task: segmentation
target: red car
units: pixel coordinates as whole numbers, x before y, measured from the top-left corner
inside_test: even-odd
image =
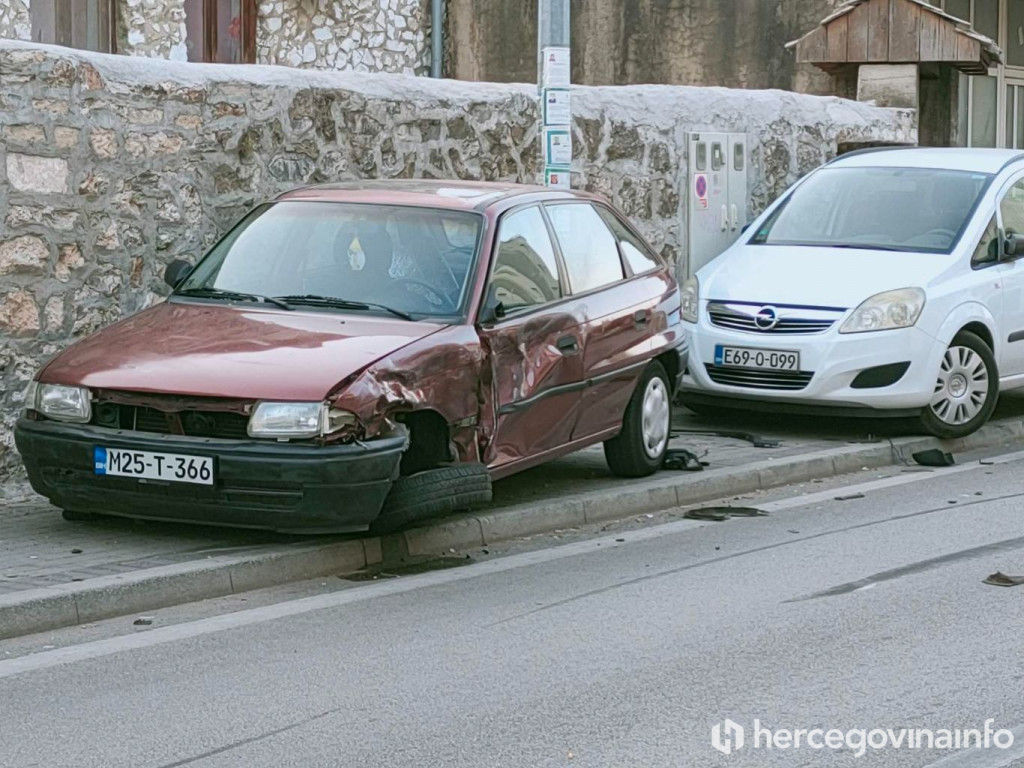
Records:
[[[30,387],[15,437],[32,485],[73,520],[104,514],[306,532],[385,530],[490,499],[491,481],[602,441],[612,471],[631,478],[652,473],[661,465],[669,438],[671,403],[687,360],[678,286],[671,270],[618,212],[594,196],[524,186],[451,182],[399,181],[307,187],[293,191],[251,212],[194,266],[177,260],[164,273],[174,291],[166,302],[126,319],[72,346],[43,367]]]

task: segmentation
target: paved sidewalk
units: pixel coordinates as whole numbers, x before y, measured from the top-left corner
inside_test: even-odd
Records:
[[[410,552],[445,551],[464,542],[512,538],[530,532],[568,527],[585,518],[623,516],[777,484],[860,469],[857,456],[870,456],[875,466],[890,462],[890,442],[908,442],[890,422],[740,416],[712,421],[679,409],[674,444],[704,456],[711,466],[705,473],[660,472],[654,479],[627,481],[611,477],[599,446],[496,483],[492,507],[410,533],[401,544]],[[378,561],[389,545],[373,538],[358,542],[345,537],[304,538],[267,533],[113,518],[93,523],[69,523],[24,484],[8,483],[0,491],[0,604],[46,597],[46,591],[80,595],[89,584],[105,590],[150,577],[164,579],[187,571],[194,577],[243,563],[244,570],[230,572],[224,586],[208,590],[193,580],[190,594],[239,592],[250,584],[287,581],[289,575],[321,566],[329,573],[337,562],[356,562],[358,567]],[[1024,433],[1024,397],[1004,397],[996,423],[979,440],[1003,442]],[[759,448],[742,438],[689,433],[702,430],[747,432],[780,441],[778,448]],[[320,557],[325,550],[333,552],[317,567],[302,560]],[[76,605],[76,621],[86,621],[81,605]],[[266,568],[267,562],[277,560],[276,570]]]

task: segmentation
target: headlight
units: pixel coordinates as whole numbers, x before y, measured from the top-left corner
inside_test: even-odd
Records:
[[[324,403],[315,403],[261,402],[256,406],[249,420],[248,433],[251,437],[262,438],[310,438],[330,434],[344,427],[356,423],[354,414],[330,407]]]
[[[682,317],[684,321],[692,323],[698,323],[699,305],[699,280],[695,277],[690,277],[683,285],[681,290],[682,312]]]
[[[33,382],[26,393],[25,407],[34,410],[51,419],[77,423],[88,423],[91,418],[91,395],[89,390],[82,387]]]
[[[870,298],[858,307],[840,328],[840,333],[849,334],[910,327],[915,325],[920,316],[926,301],[925,292],[918,288],[908,288],[879,294]]]

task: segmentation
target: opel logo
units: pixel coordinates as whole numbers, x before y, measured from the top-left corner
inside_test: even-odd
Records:
[[[761,309],[757,314],[754,319],[756,325],[760,330],[769,331],[775,328],[779,322],[778,311],[773,307],[768,306]]]

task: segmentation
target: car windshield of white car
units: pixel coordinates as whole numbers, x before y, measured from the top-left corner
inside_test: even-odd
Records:
[[[960,238],[992,177],[984,173],[939,169],[871,167],[823,168],[801,183],[756,232],[750,243],[757,245],[807,246],[933,253],[950,253]]]
[[[229,300],[245,294],[270,302],[317,311],[367,311],[402,317],[459,317],[468,301],[470,277],[479,244],[483,218],[478,214],[440,209],[311,201],[286,201],[257,208],[216,244],[175,292],[175,296],[193,300]]]

